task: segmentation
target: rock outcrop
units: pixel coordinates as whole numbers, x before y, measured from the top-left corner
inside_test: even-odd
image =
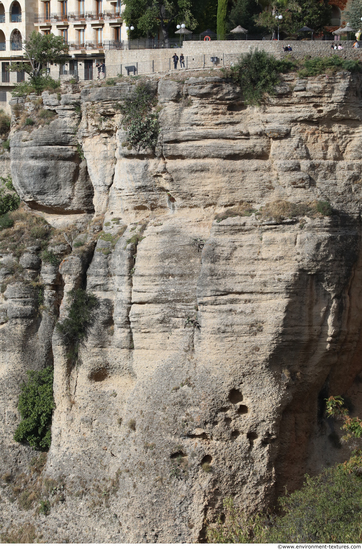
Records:
[[[11,440],[18,422],[17,401],[26,370],[54,363],[56,407],[52,427],[52,440],[45,471],[48,478],[65,480],[66,499],[57,503],[44,521],[32,520],[48,541],[93,542],[195,542],[205,540],[205,527],[221,513],[223,497],[232,496],[237,505],[252,511],[270,504],[283,487],[298,488],[306,472],[313,473],[345,457],[346,449],[335,443],[335,425],[324,418],[324,399],[331,394],[349,393],[358,409],[360,381],[362,263],[360,208],[362,194],[361,109],[361,80],[346,72],[302,80],[288,75],[274,97],[258,108],[244,106],[239,88],[219,77],[190,78],[184,81],[152,80],[158,94],[160,133],[156,151],[131,149],[117,104],[129,96],[134,85],[128,80],[113,87],[75,89],[58,99],[56,94],[43,94],[43,106],[56,114],[50,123],[24,130],[14,126],[11,142],[12,174],[15,187],[28,208],[55,227],[47,248],[61,260],[59,267],[40,257],[41,242],[28,243],[20,255],[3,248],[0,336],[2,443],[2,473],[23,471],[34,452]],[[70,291],[81,286],[97,296],[99,303],[95,320],[74,364],[55,324],[67,317]],[[5,488],[2,513],[6,526],[16,503],[10,504]],[[44,303],[39,312],[36,283],[44,286]],[[23,266],[17,280],[8,280],[16,265]],[[27,522],[27,512],[20,512],[18,521]]]

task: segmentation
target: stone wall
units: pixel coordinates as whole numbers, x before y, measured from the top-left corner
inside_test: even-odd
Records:
[[[362,49],[353,49],[353,41],[343,41],[343,50],[336,52],[331,47],[334,42],[328,41],[288,41],[254,40],[236,40],[234,41],[184,41],[181,48],[147,49],[117,50],[106,50],[105,53],[107,77],[114,77],[120,74],[127,75],[126,67],[135,66],[137,74],[164,73],[174,69],[172,58],[175,52],[179,56],[184,53],[186,69],[193,69],[210,68],[214,66],[228,66],[237,60],[240,55],[248,52],[253,49],[261,49],[278,57],[289,55],[283,51],[283,47],[288,43],[292,46],[294,58],[301,59],[307,56],[330,56],[336,54],[346,59],[362,59]],[[55,79],[59,78],[59,66],[51,66],[51,76]],[[79,59],[79,75],[83,80],[84,72],[83,61]],[[93,73],[93,80],[97,79],[96,60],[94,60]],[[16,73],[11,73],[11,83],[15,83]],[[217,57],[218,61],[214,64],[210,57]]]
[[[110,50],[105,52],[107,72],[107,77],[113,77],[119,74],[127,74],[126,66],[135,66],[138,74],[163,73],[173,69],[172,57],[175,52],[180,56],[181,51],[184,55],[186,68],[191,69],[215,66],[210,57],[218,57],[217,66],[230,66],[241,54],[246,53],[253,49],[263,50],[279,58],[289,55],[283,51],[283,46],[290,44],[293,50],[292,55],[299,60],[307,56],[329,56],[337,54],[345,59],[362,59],[362,49],[353,49],[353,41],[343,41],[343,51],[334,51],[331,46],[335,42],[327,41],[255,41],[242,40],[238,41],[184,41],[182,48],[130,50]]]

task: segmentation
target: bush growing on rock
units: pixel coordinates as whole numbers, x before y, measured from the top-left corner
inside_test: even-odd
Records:
[[[18,209],[20,204],[20,199],[14,188],[12,184],[12,180],[10,176],[6,178],[0,177],[0,180],[3,185],[0,189],[0,215],[2,216],[7,213]],[[10,227],[13,225],[6,225],[2,227]],[[9,194],[6,190],[10,191]]]
[[[208,542],[215,543],[337,543],[342,541],[346,543],[353,543],[360,542],[362,533],[361,521],[362,515],[362,479],[356,468],[352,469],[348,467],[349,462],[326,470],[316,477],[307,476],[303,486],[300,490],[279,499],[279,512],[272,514],[263,514],[249,517],[235,507],[231,499],[224,501],[225,517],[224,523],[219,520],[217,526],[208,529]]]
[[[142,148],[149,148],[154,149],[157,143],[159,131],[158,114],[153,110],[157,102],[156,91],[152,89],[149,83],[140,82],[134,89],[131,95],[128,99],[117,105],[123,116],[122,124],[127,133],[127,145],[131,148],[138,150]]]
[[[37,449],[44,450],[48,450],[51,442],[51,428],[52,412],[54,408],[53,391],[53,367],[48,367],[40,371],[28,371],[28,381],[22,385],[22,392],[19,398],[18,409],[22,419],[14,435],[15,442],[26,443]]]
[[[281,82],[280,73],[289,72],[296,69],[296,62],[286,59],[278,60],[273,56],[263,51],[256,50],[240,57],[238,62],[231,70],[231,75],[234,81],[238,83],[241,87],[244,100],[248,105],[259,105],[263,98],[264,94],[274,95],[276,86]]]
[[[62,335],[65,344],[71,346],[75,354],[77,354],[79,344],[86,338],[89,329],[94,319],[94,310],[98,303],[97,297],[83,289],[74,289],[69,294],[72,301],[69,309],[67,318],[65,320],[57,324],[57,329]]]

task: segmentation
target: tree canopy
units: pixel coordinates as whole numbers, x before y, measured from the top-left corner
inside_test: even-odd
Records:
[[[329,25],[331,14],[331,7],[328,0],[275,0],[269,3],[269,9],[265,10],[256,17],[256,22],[259,27],[264,28],[271,32],[277,28],[277,22],[275,19],[275,14],[283,15],[279,25],[280,30],[288,34],[295,34],[298,30],[304,26],[308,26],[316,32],[323,30],[324,26]]]
[[[127,0],[126,6],[123,12],[123,16],[128,25],[134,25],[139,32],[145,36],[149,34],[156,34],[160,27],[166,47],[168,46],[169,34],[171,29],[179,22],[184,23],[189,30],[193,30],[196,26],[197,22],[193,14],[193,4],[196,3],[189,0]]]
[[[352,0],[352,1],[349,6],[349,9],[347,10],[345,15],[350,26],[356,30],[361,29],[362,27],[362,23],[361,19],[362,15],[362,0]]]
[[[68,45],[65,43],[63,37],[56,36],[52,34],[46,35],[33,31],[27,41],[25,41],[23,48],[24,56],[26,60],[23,62],[12,63],[10,70],[15,71],[23,71],[30,76],[30,79],[36,79],[46,74],[47,64],[60,63],[64,62],[68,53],[69,49]]]

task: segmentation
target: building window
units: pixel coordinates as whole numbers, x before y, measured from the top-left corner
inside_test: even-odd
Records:
[[[13,51],[18,50],[22,50],[22,38],[21,34],[19,30],[15,29],[12,33],[10,38],[11,50]]]
[[[44,6],[44,15],[45,21],[48,21],[50,18],[50,1],[45,1],[47,2],[43,2]]]
[[[93,80],[93,61],[91,60],[85,60],[84,65],[84,80]]]
[[[6,42],[4,33],[1,29],[0,32],[0,51],[5,51],[6,49]]]
[[[96,3],[96,10],[97,16],[101,16],[103,12],[103,1],[101,0],[97,0]]]
[[[79,29],[78,32],[78,42],[80,47],[84,47],[85,31],[84,29]]]
[[[68,29],[62,29],[61,32],[61,36],[62,36],[65,43],[69,42],[68,41]]]
[[[16,1],[12,4],[10,12],[10,18],[11,22],[21,22],[22,20],[22,15],[21,8],[20,4]]]
[[[5,12],[4,7],[2,3],[0,3],[0,23],[5,23]]]
[[[19,83],[24,81],[25,79],[25,75],[24,71],[18,71],[17,74],[17,82]]]
[[[7,98],[6,97],[6,91],[0,91],[0,102],[6,102]]]
[[[78,0],[78,12],[79,16],[84,16],[85,13],[84,8],[84,0]]]
[[[68,19],[67,18],[67,0],[63,0],[65,1],[60,2],[61,6],[61,18],[64,20]]]
[[[338,26],[338,28],[341,24],[341,12],[339,8],[337,6],[333,5],[331,7],[331,23],[330,21],[331,26]]]
[[[98,28],[97,31],[97,46],[100,47],[102,46],[103,42],[103,28]]]
[[[74,60],[70,60],[69,65],[69,74],[72,75],[77,76],[78,74],[78,61]]]
[[[5,83],[9,83],[10,81],[9,62],[2,62],[2,82]]]

